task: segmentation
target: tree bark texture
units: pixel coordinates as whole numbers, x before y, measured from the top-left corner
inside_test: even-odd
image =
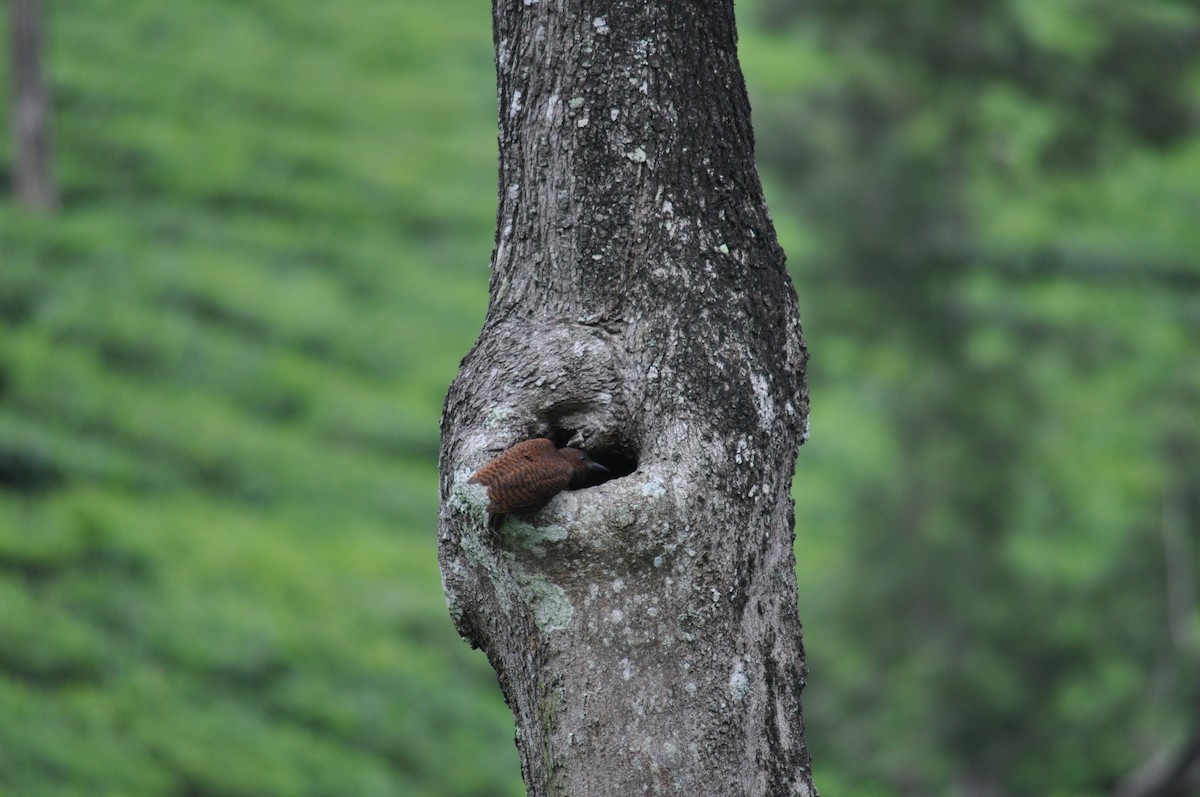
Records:
[[[52,212],[58,206],[58,193],[52,176],[50,134],[50,98],[42,73],[43,26],[40,0],[11,0],[10,38],[11,42],[13,99],[12,124],[13,146],[13,188],[16,201],[25,208],[37,212]]]
[[[488,313],[482,331],[448,394],[442,426],[440,560],[450,611],[462,636],[487,653],[514,714],[523,773],[530,795],[814,795],[800,709],[805,669],[796,598],[790,487],[796,453],[806,434],[805,351],[792,284],[765,205],[754,161],[749,106],[736,54],[732,0],[494,0],[494,21],[499,103],[500,194]],[[487,529],[485,489],[466,483],[476,469],[507,446],[538,435],[583,448],[619,476],[597,486],[561,494],[529,518],[509,517],[494,536]]]

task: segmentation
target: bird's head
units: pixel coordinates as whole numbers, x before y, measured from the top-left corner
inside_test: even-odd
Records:
[[[583,450],[567,447],[558,449],[559,455],[571,465],[574,471],[573,483],[582,479],[587,473],[609,473],[608,468],[592,460]]]

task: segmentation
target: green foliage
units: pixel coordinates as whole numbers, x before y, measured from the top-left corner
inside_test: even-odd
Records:
[[[489,15],[466,3],[457,18],[442,4],[54,3],[50,34],[56,141],[66,212],[49,221],[0,207],[0,654],[0,793],[28,795],[496,795],[521,793],[510,719],[487,664],[455,637],[435,569],[437,423],[441,397],[482,317],[494,205],[494,119]]]
[[[482,320],[495,204],[494,96],[488,7],[475,3],[118,2],[51,3],[50,62],[64,214],[48,221],[0,208],[0,794],[32,795],[497,795],[521,793],[509,718],[487,664],[453,635],[435,563],[437,423],[442,394]],[[812,673],[805,703],[818,783],[826,794],[1102,794],[1139,764],[1173,749],[1195,725],[1200,616],[1180,579],[1195,578],[1200,510],[1200,192],[1200,17],[1185,0],[989,0],[977,3],[750,0],[740,7],[742,56],[755,105],[764,182],[796,275],[812,357],[813,438],[801,453],[796,482],[801,607]]]
[[[812,676],[805,706],[817,775],[856,792],[1099,795],[1148,761],[1175,753],[1199,729],[1195,587],[1200,548],[1200,237],[1200,17],[1193,3],[1099,0],[878,3],[765,0],[756,11],[772,21],[771,47],[798,49],[791,92],[778,73],[765,76],[757,122],[773,207],[794,210],[801,228],[780,227],[795,268],[813,358],[813,439],[801,455],[797,473],[798,565]],[[1184,526],[1169,540],[1169,507]],[[757,59],[747,58],[752,91]]]

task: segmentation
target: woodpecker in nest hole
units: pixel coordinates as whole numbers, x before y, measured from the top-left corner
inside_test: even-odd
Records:
[[[606,473],[609,469],[590,459],[584,451],[569,447],[559,448],[548,438],[535,438],[517,443],[487,463],[469,479],[468,483],[486,485],[489,502],[489,529],[497,531],[508,513],[525,514],[541,508],[560,492],[568,488],[583,486],[589,473]]]

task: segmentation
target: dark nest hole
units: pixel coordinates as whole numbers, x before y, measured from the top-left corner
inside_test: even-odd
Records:
[[[588,447],[584,450],[592,460],[606,468],[607,472],[589,473],[585,483],[579,487],[591,487],[632,474],[638,467],[637,452],[628,446],[619,443],[615,445],[592,447]],[[566,446],[575,434],[575,430],[555,427],[547,436],[559,447]]]

